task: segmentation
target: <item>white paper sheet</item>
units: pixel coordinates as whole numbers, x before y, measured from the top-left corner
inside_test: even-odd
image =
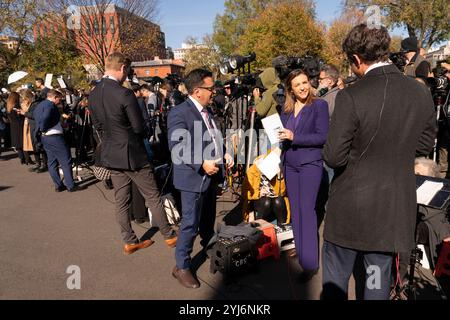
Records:
[[[279,115],[278,113],[277,113],[273,115],[262,119],[262,123],[268,137],[272,145],[276,144],[280,142],[278,135],[279,130],[284,128]]]
[[[53,89],[52,84],[51,86],[52,82],[53,74],[46,74],[44,86],[50,89]]]
[[[274,178],[280,171],[280,166],[281,160],[279,156],[276,152],[271,152],[265,159],[261,161],[256,164],[258,168],[261,172],[263,174],[270,180]]]
[[[443,188],[444,184],[442,182],[438,182],[426,181],[416,190],[417,194],[417,203],[419,204],[428,205],[430,202],[439,191]]]
[[[67,88],[67,87],[62,77],[58,77],[57,79],[59,86],[63,89]]]

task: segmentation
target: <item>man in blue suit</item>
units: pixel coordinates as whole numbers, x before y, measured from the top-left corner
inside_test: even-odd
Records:
[[[216,212],[216,197],[218,184],[224,176],[223,159],[225,159],[230,168],[233,164],[232,157],[226,153],[224,157],[222,137],[213,119],[211,111],[207,107],[211,104],[213,95],[215,91],[212,73],[207,70],[195,69],[185,78],[185,85],[190,96],[186,101],[172,109],[168,116],[168,133],[169,147],[172,154],[174,185],[181,193],[182,209],[182,217],[175,255],[176,259],[176,265],[173,270],[172,275],[184,286],[188,288],[198,288],[200,284],[190,270],[192,247],[198,232],[201,237],[201,244],[205,248],[214,233],[214,227]]]
[[[60,192],[66,190],[72,192],[80,189],[74,185],[72,173],[71,158],[70,151],[65,143],[63,135],[63,130],[60,121],[60,114],[56,106],[62,101],[62,94],[55,90],[49,90],[47,94],[47,98],[38,104],[33,112],[33,116],[36,122],[36,133],[40,138],[48,157],[48,170],[55,186],[55,191]],[[58,164],[64,172],[64,185],[62,182],[59,173]]]

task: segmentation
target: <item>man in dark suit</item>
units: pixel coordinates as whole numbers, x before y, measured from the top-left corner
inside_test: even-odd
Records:
[[[81,188],[74,185],[71,161],[71,156],[70,151],[65,142],[63,134],[63,129],[60,122],[60,114],[56,106],[62,101],[62,94],[55,90],[49,90],[45,99],[37,105],[33,112],[33,116],[36,123],[36,128],[34,133],[41,142],[47,155],[48,170],[55,186],[55,191],[60,192],[66,190],[70,192],[77,191]],[[57,166],[60,166],[64,175],[64,184],[62,183]]]
[[[131,226],[128,210],[130,205],[131,183],[133,181],[145,199],[146,205],[151,211],[153,220],[159,228],[164,237],[168,247],[175,247],[177,238],[176,234],[169,224],[165,215],[157,186],[154,180],[152,167],[148,160],[143,142],[144,134],[144,120],[133,91],[121,86],[127,76],[131,63],[123,54],[116,52],[107,57],[105,65],[105,75],[100,83],[94,88],[89,97],[89,108],[92,114],[93,125],[99,133],[101,140],[100,158],[97,163],[103,167],[111,169],[111,177],[115,191],[116,207],[116,218],[119,224],[124,244],[124,253],[130,254],[140,249],[150,246],[153,242],[152,240],[139,241]]]
[[[223,155],[222,135],[214,122],[212,113],[207,107],[211,104],[213,95],[215,91],[213,78],[211,72],[203,69],[195,69],[185,78],[185,84],[189,94],[189,98],[181,104],[171,109],[168,116],[168,133],[169,147],[172,153],[174,185],[181,192],[182,210],[182,216],[177,246],[175,254],[176,262],[172,274],[184,286],[188,288],[198,288],[200,284],[190,271],[192,250],[195,238],[198,232],[202,239],[201,244],[205,248],[214,233],[214,227],[216,212],[216,197],[218,184],[223,178],[224,169],[222,164],[225,157],[228,167],[234,165],[231,155]]]
[[[416,198],[414,166],[415,155],[428,155],[432,150],[436,132],[436,120],[431,94],[425,86],[411,78],[406,77],[393,65],[387,63],[390,43],[390,37],[386,28],[370,28],[363,23],[352,29],[342,45],[354,73],[362,79],[338,93],[327,142],[324,149],[324,159],[329,166],[335,169],[335,177],[331,186],[324,232],[323,259],[323,299],[347,298],[348,281],[353,269],[355,259],[358,254],[363,256],[367,277],[364,298],[380,300],[389,299],[393,252],[411,251],[414,245],[414,235],[416,223]]]

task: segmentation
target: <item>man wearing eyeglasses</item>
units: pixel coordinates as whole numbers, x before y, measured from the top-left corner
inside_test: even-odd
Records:
[[[224,174],[223,159],[225,159],[229,168],[234,164],[231,156],[223,152],[222,136],[213,119],[213,115],[209,109],[215,89],[212,73],[207,70],[195,69],[185,78],[185,85],[190,96],[185,102],[170,110],[168,117],[168,132],[169,148],[172,154],[174,187],[181,192],[182,216],[177,245],[175,253],[176,265],[172,272],[173,277],[177,278],[181,285],[188,288],[197,288],[201,285],[191,272],[191,255],[195,238],[199,232],[201,239],[201,244],[205,250],[208,243],[214,234],[214,228],[216,213],[216,202],[217,186],[223,179]]]
[[[329,114],[330,120],[334,109],[336,97],[340,89],[337,84],[339,79],[339,71],[335,66],[331,65],[326,65],[322,67],[319,77],[319,88],[318,86],[319,97],[324,100],[328,103],[329,110]]]

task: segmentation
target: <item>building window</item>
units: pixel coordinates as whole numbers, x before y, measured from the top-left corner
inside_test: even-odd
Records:
[[[85,25],[86,35],[91,35],[91,24],[88,16],[85,16],[84,21],[85,21]]]
[[[146,70],[145,73],[146,75],[150,75],[150,70]]]
[[[158,69],[155,69],[155,75],[158,75]]]
[[[110,26],[110,30],[111,34],[113,34],[114,36],[115,32],[115,25],[114,16],[110,16],[110,20],[109,24]]]
[[[102,17],[102,34],[105,35],[106,35],[107,31],[106,22],[106,18],[104,17]]]
[[[94,32],[95,34],[99,34],[99,26],[97,18],[94,18]]]

